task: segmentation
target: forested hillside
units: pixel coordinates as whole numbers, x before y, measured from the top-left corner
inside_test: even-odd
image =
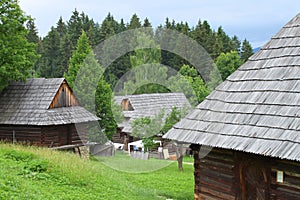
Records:
[[[82,106],[94,113],[100,118],[99,123],[105,134],[110,138],[116,131],[117,123],[112,111],[115,107],[113,100],[113,90],[122,76],[130,71],[136,73],[131,77],[126,79],[123,84],[123,94],[153,93],[162,92],[184,92],[191,104],[196,105],[202,101],[210,92],[213,88],[208,85],[191,63],[176,54],[162,49],[154,41],[161,36],[162,30],[172,30],[187,36],[201,45],[208,53],[216,64],[219,73],[218,77],[225,79],[252,55],[253,51],[251,45],[245,38],[242,42],[237,36],[229,36],[220,26],[217,30],[213,30],[207,21],[200,21],[195,25],[190,25],[186,22],[177,22],[167,18],[163,24],[157,27],[152,27],[150,19],[140,19],[135,13],[128,22],[115,20],[112,14],[108,14],[102,22],[96,22],[85,13],[74,10],[69,20],[65,21],[61,18],[51,28],[46,36],[40,37],[33,18],[24,14],[18,4],[18,0],[9,0],[0,3],[0,46],[0,91],[8,85],[9,81],[25,80],[26,78],[37,77],[51,78],[56,77],[65,77],[72,89],[80,68],[85,67],[83,76],[77,82],[77,94]],[[142,27],[150,28],[150,35],[140,34],[135,42],[142,44],[148,43],[154,49],[135,49],[119,57],[104,69],[103,64],[98,61],[93,50],[99,44],[115,35],[128,30],[135,30]],[[135,88],[139,80],[142,84],[145,78],[140,74],[152,76],[166,80],[170,87],[163,86],[154,82],[146,83],[139,88]],[[152,63],[163,64],[152,69],[152,74],[141,66]],[[217,74],[209,72],[203,72],[210,76],[210,80],[216,85],[220,83],[220,79],[214,78]],[[188,85],[192,91],[193,95],[186,89],[177,90],[177,82],[184,86]],[[108,50],[113,53],[117,48],[109,45]],[[176,73],[169,77],[171,67]],[[179,44],[174,46],[180,48],[186,44]],[[99,73],[104,75],[98,81]],[[115,113],[120,111],[116,109]],[[88,87],[92,85],[96,87]]]
[[[93,48],[106,39],[114,35],[127,30],[143,27],[151,27],[154,29],[171,29],[187,35],[202,45],[216,62],[219,56],[223,53],[228,56],[237,52],[241,61],[239,64],[245,61],[252,53],[252,48],[249,42],[245,38],[242,42],[236,35],[231,37],[225,33],[221,26],[217,30],[213,30],[208,22],[199,20],[198,24],[192,26],[185,22],[177,22],[173,20],[166,19],[163,25],[156,27],[152,27],[150,20],[147,18],[143,20],[139,18],[135,13],[127,23],[122,20],[116,21],[110,12],[102,22],[96,22],[83,12],[81,13],[75,10],[69,20],[64,22],[61,17],[58,21],[51,29],[45,37],[41,38],[38,33],[38,28],[31,19],[27,24],[27,29],[29,30],[28,41],[38,44],[36,52],[41,55],[34,67],[37,76],[44,77],[62,77],[68,69],[70,58],[76,47],[77,41],[83,30],[86,34],[89,40],[89,44]],[[129,57],[133,54],[132,52],[123,56],[117,60],[106,70],[105,75],[107,81],[113,86],[118,78],[119,78],[126,72],[132,68]],[[161,64],[171,67],[178,71],[184,64],[189,64],[188,62],[173,53],[162,51],[160,60]]]

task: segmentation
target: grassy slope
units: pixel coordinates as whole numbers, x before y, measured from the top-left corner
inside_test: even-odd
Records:
[[[184,165],[184,172],[178,172],[176,162],[155,172],[134,174],[117,171],[110,168],[98,161],[87,161],[79,158],[75,154],[58,152],[34,147],[27,147],[3,144],[0,144],[0,199],[103,199],[164,199],[168,198],[177,199],[193,199],[193,165]]]

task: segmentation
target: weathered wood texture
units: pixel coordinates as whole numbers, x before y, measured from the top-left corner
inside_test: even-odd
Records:
[[[122,106],[123,111],[133,111],[134,110],[132,105],[129,100],[130,99],[123,99],[121,103],[121,108]]]
[[[39,127],[37,126],[0,126],[0,140],[11,142],[24,142],[33,145],[50,147],[54,147],[59,146],[71,144],[81,144],[86,142],[86,123],[76,124],[76,126],[73,124],[66,125],[48,126]]]
[[[98,119],[96,116],[86,110],[82,107],[78,106],[78,103],[67,83],[63,78],[53,78],[49,79],[41,78],[35,78],[33,79],[29,79],[25,82],[13,82],[0,93],[0,125],[33,126],[46,126],[68,124],[81,123],[91,121],[97,121]]]
[[[168,132],[163,136],[169,139],[187,143],[199,144],[227,149],[232,149],[240,151],[289,160],[294,160],[300,162],[300,112],[300,13],[289,22],[266,44],[231,75],[212,92],[191,112]]]
[[[276,160],[272,166],[271,177],[271,186],[270,197],[272,200],[276,200],[278,199],[283,200],[296,199],[300,199],[300,163],[296,162],[277,160]],[[279,183],[276,181],[277,173],[278,170],[282,171],[285,173],[283,175],[284,179],[283,183]]]
[[[82,124],[77,124],[53,126],[45,127],[42,128],[42,133],[44,141],[42,141],[42,145],[44,146],[48,146],[53,147],[72,144],[81,144],[86,142],[86,124],[84,123]]]
[[[208,155],[203,158],[199,159],[199,148],[197,149],[193,148],[194,153],[194,157],[195,163],[194,162],[195,173],[194,171],[195,179],[195,199],[235,199],[236,193],[236,186],[235,182],[233,154],[229,151],[224,151],[224,152],[214,149]]]
[[[53,108],[65,107],[74,106],[78,106],[79,104],[77,100],[73,94],[72,91],[68,85],[65,80],[64,80],[62,84],[54,97],[49,107],[50,109]]]
[[[122,128],[122,132],[131,134],[132,130],[131,123],[136,119],[144,117],[154,117],[161,112],[162,109],[164,109],[165,116],[170,113],[173,107],[177,107],[179,109],[187,109],[192,107],[189,102],[183,93],[156,93],[154,94],[143,94],[133,95],[119,96],[115,96],[114,99],[117,104],[121,105],[125,119],[127,119],[123,122],[118,124],[118,128]]]
[[[194,155],[195,161],[194,165],[195,171],[195,199],[224,199],[222,200],[235,199],[247,200],[249,199],[272,200],[291,200],[300,199],[300,163],[295,161],[289,161],[246,153],[216,148],[212,149],[207,156],[199,158],[199,145],[193,145]],[[277,171],[283,171],[284,174],[283,183],[277,182]]]
[[[36,145],[41,145],[41,140],[40,142],[41,134],[41,127],[33,126],[0,126],[0,140],[10,142],[25,142],[29,144]]]

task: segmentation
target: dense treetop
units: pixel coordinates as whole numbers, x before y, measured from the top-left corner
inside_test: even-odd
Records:
[[[90,18],[85,13],[74,10],[69,20],[65,22],[60,18],[56,24],[50,30],[46,36],[42,38],[38,37],[38,33],[33,20],[28,23],[27,28],[29,31],[28,38],[31,42],[35,42],[38,46],[37,51],[41,56],[36,64],[34,68],[38,76],[47,77],[61,77],[67,72],[71,56],[76,48],[77,41],[83,30],[89,39],[89,43],[93,49],[103,41],[114,35],[130,29],[145,27],[152,27],[150,19],[146,18],[143,20],[139,18],[137,14],[133,15],[128,23],[122,19],[118,21],[114,19],[113,15],[110,12],[101,23],[97,22]],[[232,51],[236,51],[243,62],[247,60],[252,54],[252,48],[249,42],[245,38],[242,43],[236,36],[231,37],[225,32],[221,26],[216,30],[213,30],[208,22],[199,20],[195,26],[191,26],[186,22],[177,22],[166,17],[165,23],[156,28],[153,28],[153,33],[157,34],[157,29],[172,29],[189,36],[203,46],[215,62],[222,53],[229,53]],[[124,55],[111,64],[105,71],[105,78],[111,86],[113,88],[117,80],[132,68],[132,59],[138,51],[128,53]],[[187,61],[175,54],[161,50],[160,63],[173,68],[178,71],[183,65],[191,65]],[[154,36],[159,38],[158,34]]]
[[[17,3],[17,0],[8,0],[6,1],[1,1],[0,6],[0,91],[12,80],[25,80],[25,78],[32,75],[32,67],[37,57],[35,53],[35,44],[31,42],[36,39],[29,34],[27,29],[25,28],[24,24],[28,22],[28,26],[27,27],[33,31],[36,31],[31,27],[33,22],[29,17],[24,14]]]

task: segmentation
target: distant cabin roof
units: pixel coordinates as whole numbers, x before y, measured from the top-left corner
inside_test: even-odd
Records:
[[[212,92],[208,97],[183,119],[172,128],[164,137],[178,141],[206,145],[210,146],[247,152],[285,159],[300,161],[300,14],[298,14],[279,31],[276,35],[245,63]]]
[[[48,125],[55,125],[86,122],[98,120],[98,118],[80,106],[75,106],[49,109],[49,107],[62,84],[66,80],[63,78],[35,78],[33,79],[29,79],[25,82],[11,82],[9,86],[0,93],[0,125],[37,125],[41,126]]]
[[[190,108],[191,106],[189,102],[183,93],[154,93],[152,94],[145,94],[131,95],[119,96],[115,96],[115,101],[119,104],[121,104],[123,100],[128,100],[133,107],[133,111],[123,111],[123,113],[126,118],[130,118],[131,119],[120,124],[119,123],[119,127],[123,127],[122,131],[129,133],[132,131],[130,123],[134,119],[146,117],[153,117],[159,113],[163,109],[165,109],[165,114],[171,113],[170,112],[174,106],[180,109],[185,108]]]

